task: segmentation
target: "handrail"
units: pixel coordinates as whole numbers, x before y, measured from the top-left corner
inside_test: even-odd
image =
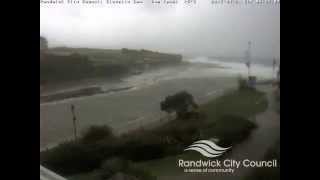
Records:
[[[40,180],[67,180],[67,179],[55,173],[40,165]]]

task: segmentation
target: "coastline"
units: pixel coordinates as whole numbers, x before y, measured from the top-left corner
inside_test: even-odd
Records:
[[[90,87],[86,87],[78,89],[61,92],[45,95],[40,96],[40,105],[44,103],[55,102],[66,100],[73,98],[78,98],[82,97],[91,96],[99,94],[107,94],[109,93],[122,91],[129,90],[135,87],[131,86],[125,87],[112,88],[105,90],[104,90],[99,86],[92,86]]]

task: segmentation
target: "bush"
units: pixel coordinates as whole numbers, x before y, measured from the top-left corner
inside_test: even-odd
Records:
[[[185,91],[181,91],[181,92],[175,94],[171,96],[167,96],[164,101],[161,102],[161,110],[166,112],[169,113],[175,112],[180,119],[186,119],[190,116],[189,112],[191,112],[191,108],[193,109],[198,108],[198,106],[195,102],[193,96],[189,93]]]
[[[136,162],[157,159],[162,158],[166,156],[179,154],[183,151],[183,147],[190,144],[199,138],[199,130],[201,126],[200,122],[192,121],[188,121],[182,122],[178,120],[175,120],[163,126],[152,131],[142,131],[133,133],[128,136],[123,136],[119,140],[119,145],[117,149],[117,155]]]
[[[68,175],[77,173],[82,172],[87,172],[99,167],[101,162],[103,158],[101,154],[97,153],[95,148],[91,146],[84,145],[78,142],[67,142],[58,146],[51,150],[40,153],[40,163],[46,167],[60,174],[64,175]]]
[[[81,139],[81,142],[86,143],[95,143],[99,141],[104,140],[108,138],[114,138],[114,136],[110,127],[106,126],[91,126],[84,134]]]
[[[104,159],[115,154],[117,150],[114,144],[116,140],[110,128],[106,126],[91,126],[78,141],[72,141],[63,143],[54,148],[44,152],[40,152],[40,163],[49,168],[55,171],[64,175],[68,175],[77,173],[90,171],[99,167]]]

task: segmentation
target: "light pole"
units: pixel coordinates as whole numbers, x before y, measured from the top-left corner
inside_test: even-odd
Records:
[[[251,75],[250,71],[251,63],[251,50],[252,42],[250,41],[249,40],[247,49],[245,53],[245,57],[246,63],[245,63],[248,69],[248,79]]]
[[[71,105],[71,109],[72,115],[73,117],[72,118],[73,122],[74,136],[75,141],[77,138],[77,129],[76,122],[77,118],[76,120],[75,109],[75,107],[72,103]]]

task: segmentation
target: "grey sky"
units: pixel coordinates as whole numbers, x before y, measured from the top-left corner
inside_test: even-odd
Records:
[[[146,4],[142,6],[130,5],[126,5],[103,7],[74,6],[60,5],[40,8],[40,35],[47,37],[51,46],[67,46],[78,47],[109,48],[113,49],[126,47],[127,48],[146,49],[187,54],[208,55],[242,56],[247,44],[250,39],[253,43],[252,52],[253,56],[264,57],[280,57],[280,5],[250,6],[237,6],[233,7],[223,6],[215,6],[203,3],[199,3],[194,7],[189,7],[181,4],[169,7],[168,6],[156,7],[150,4]]]

